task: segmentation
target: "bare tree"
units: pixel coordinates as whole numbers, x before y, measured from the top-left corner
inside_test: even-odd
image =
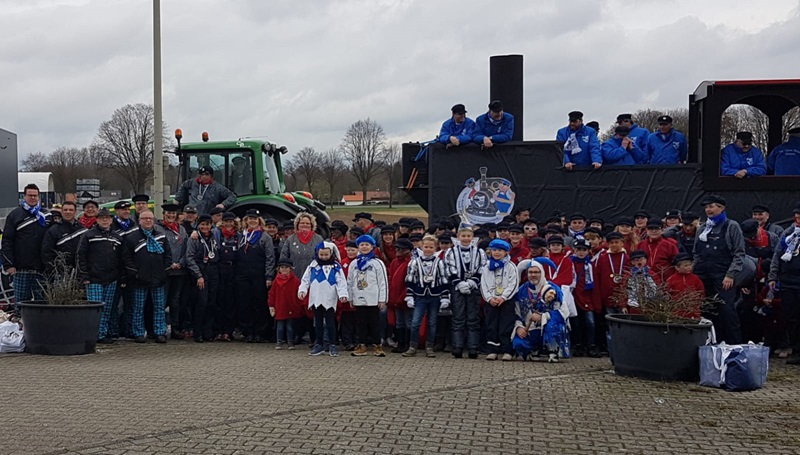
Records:
[[[292,167],[295,172],[304,178],[308,191],[312,191],[313,186],[316,182],[320,175],[320,170],[322,158],[320,154],[312,147],[304,147],[297,152],[292,158]]]
[[[321,154],[320,171],[320,178],[327,184],[329,191],[329,197],[330,205],[334,205],[336,187],[340,184],[342,179],[348,171],[343,160],[342,151],[335,149],[330,149]]]
[[[632,115],[635,124],[651,132],[655,132],[658,128],[658,117],[665,115],[669,115],[673,120],[673,127],[678,131],[688,136],[689,124],[689,113],[688,108],[654,109],[647,108],[635,111]],[[600,138],[603,142],[614,136],[614,131],[616,123],[600,134]]]
[[[402,150],[400,144],[393,142],[389,142],[383,146],[383,167],[387,177],[389,197],[389,208],[392,208],[394,203],[394,194],[399,181],[399,176],[400,162],[402,154]]]
[[[43,152],[34,152],[29,154],[26,158],[22,160],[20,170],[24,172],[44,172],[49,171],[49,162],[48,155]]]
[[[61,194],[72,193],[76,192],[76,180],[82,177],[88,177],[93,176],[89,169],[89,151],[85,148],[80,149],[73,147],[59,147],[48,156],[50,167],[49,171],[52,173],[54,185]]]
[[[349,127],[342,141],[341,147],[343,154],[349,165],[349,171],[357,180],[362,190],[363,204],[367,205],[367,193],[370,182],[378,175],[381,169],[382,152],[385,139],[385,134],[383,129],[378,123],[368,118],[356,122]]]
[[[128,104],[114,111],[111,119],[101,124],[93,145],[100,154],[102,166],[113,170],[123,177],[135,192],[145,192],[147,181],[152,181],[154,128],[154,114],[152,105],[139,104]],[[172,141],[165,124],[160,126],[158,134],[162,134],[166,148]]]

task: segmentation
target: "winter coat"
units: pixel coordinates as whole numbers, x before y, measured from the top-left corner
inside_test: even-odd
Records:
[[[676,242],[670,239],[661,237],[654,242],[648,238],[637,245],[636,249],[645,251],[648,255],[648,265],[653,275],[656,282],[660,284],[671,276],[675,271],[672,262],[674,258],[679,252]]]
[[[543,266],[546,273],[546,279],[554,283],[558,286],[568,286],[573,282],[572,269],[572,262],[568,253],[564,252],[557,254],[552,254],[548,257],[556,264],[557,268],[555,269],[547,265]]]
[[[121,237],[109,229],[103,231],[96,224],[81,236],[77,251],[77,274],[80,281],[88,281],[94,284],[111,284],[125,274],[123,267],[125,246]]]
[[[63,254],[67,267],[76,267],[76,258],[78,246],[81,238],[88,230],[81,225],[76,221],[71,223],[63,221],[60,223],[54,223],[46,232],[42,244],[41,255],[46,272],[51,272],[56,258],[58,257],[59,253]]]
[[[567,126],[558,130],[556,137],[557,141],[564,142],[564,164],[571,163],[577,166],[591,166],[593,162],[602,163],[601,145],[598,139],[596,131],[593,128],[583,125],[574,131]]]
[[[353,260],[350,265],[347,280],[350,299],[351,303],[355,306],[376,306],[380,303],[384,303],[388,302],[388,292],[389,286],[387,272],[384,263],[376,258],[372,258],[367,263],[363,270],[359,270],[357,259]]]
[[[575,302],[576,308],[586,311],[590,311],[598,313],[602,311],[602,305],[596,295],[595,289],[586,289],[586,275],[585,271],[586,263],[571,261],[573,269],[573,282],[571,286],[573,298]],[[593,266],[593,278],[596,287],[597,273],[597,269]]]
[[[172,263],[176,263],[181,265],[181,269],[171,269],[167,271],[167,275],[182,275],[186,273],[187,264],[186,257],[187,247],[189,238],[183,227],[179,223],[178,228],[178,233],[168,228],[160,221],[159,225],[165,233],[170,247]]]
[[[301,279],[305,271],[314,259],[316,246],[323,241],[322,237],[315,233],[307,244],[303,244],[295,233],[284,240],[281,248],[280,259],[290,259],[293,263],[295,275]]]
[[[688,156],[688,144],[684,134],[672,128],[669,133],[664,134],[659,131],[649,134],[647,141],[646,150],[649,164],[676,164],[686,161]]]
[[[487,302],[494,297],[501,297],[504,301],[504,303],[514,299],[519,287],[519,278],[516,266],[506,256],[503,260],[504,264],[502,268],[498,268],[493,271],[489,269],[489,263],[488,259],[481,272],[481,282],[480,286],[482,298]],[[499,284],[501,289],[497,289]]]
[[[450,136],[456,136],[460,143],[461,144],[467,144],[471,142],[474,135],[475,123],[472,119],[466,118],[461,124],[457,124],[452,117],[443,123],[438,136],[438,142],[444,144],[450,144]]]
[[[628,137],[633,140],[637,147],[644,152],[646,152],[648,140],[651,133],[650,131],[637,125],[638,124],[632,124],[629,132]],[[645,158],[645,163],[647,162]]]
[[[237,261],[236,274],[240,276],[261,276],[266,280],[273,280],[275,273],[275,265],[274,248],[272,239],[265,231],[261,231],[261,235],[257,242],[253,244],[247,240],[247,231],[245,230],[241,237],[238,252]],[[295,270],[297,270],[298,262],[294,261]]]
[[[761,176],[765,175],[767,170],[766,162],[762,151],[756,147],[752,147],[746,152],[734,144],[729,144],[722,150],[721,175],[726,176],[733,176],[742,169],[748,170],[746,176],[750,177]]]
[[[509,253],[511,260],[515,265],[519,264],[522,260],[527,259],[530,255],[530,250],[526,247],[522,241],[518,246],[512,248]]]
[[[800,137],[796,136],[791,136],[788,141],[776,147],[768,156],[768,173],[776,175],[800,175]]]
[[[186,259],[187,263],[187,267],[194,279],[199,279],[204,277],[207,264],[211,263],[216,264],[220,259],[220,249],[219,240],[212,231],[208,237],[203,238],[199,235],[197,239],[190,238],[187,247]],[[214,258],[210,257],[210,252],[214,252]]]
[[[276,277],[268,293],[268,301],[269,307],[275,309],[274,320],[284,320],[293,319],[304,314],[303,308],[303,302],[298,297],[298,290],[300,286],[300,281],[294,274],[290,273],[285,279],[279,273]]]
[[[666,280],[667,290],[671,296],[676,297],[684,293],[692,291],[699,293],[699,297],[705,298],[705,287],[701,279],[692,273],[686,274],[675,273]],[[695,311],[679,314],[676,316],[699,319],[701,315],[699,306]]]
[[[342,260],[340,264],[347,279],[349,276],[349,271],[353,260],[345,255]],[[348,298],[348,302],[338,305],[337,310],[340,312],[354,312],[355,310],[352,304],[349,295]],[[356,267],[353,264],[352,267]]]
[[[605,308],[617,308],[624,307],[624,302],[619,302],[615,295],[617,289],[625,285],[622,278],[618,284],[614,282],[614,275],[618,275],[623,278],[626,270],[630,269],[630,263],[626,252],[614,253],[606,251],[598,258],[595,270],[595,291],[600,304]]]
[[[236,194],[232,191],[224,186],[214,181],[207,185],[201,185],[198,178],[193,178],[185,181],[176,192],[175,199],[183,205],[192,205],[196,207],[199,215],[208,214],[217,204],[223,204],[227,210],[236,202]]]
[[[45,233],[49,226],[42,226],[39,222],[37,217],[31,214],[20,206],[11,211],[6,218],[2,241],[2,264],[5,269],[14,267],[19,271],[25,270],[41,272],[44,268],[40,252]]]
[[[169,242],[163,229],[157,225],[153,225],[153,235],[163,249],[163,253],[148,252],[147,239],[142,228],[126,236],[123,256],[129,284],[135,287],[155,287],[162,286],[166,283],[167,275],[167,270],[171,268],[172,258]]]
[[[630,150],[622,147],[622,138],[610,137],[602,146],[602,156],[604,165],[627,165],[646,164],[648,159],[644,150],[638,146],[636,141]]]
[[[348,298],[348,283],[343,270],[338,262],[328,265],[319,265],[315,259],[306,269],[302,277],[298,293],[302,292],[308,295],[308,308],[311,309],[319,307],[326,309],[337,309],[337,304],[339,298]]]
[[[463,247],[458,241],[452,248],[448,249],[445,255],[445,262],[448,268],[449,278],[452,285],[456,286],[462,281],[469,280],[471,288],[476,291],[480,288],[481,280],[481,273],[487,261],[485,252],[478,247],[476,240],[468,247]],[[469,259],[467,264],[464,259],[465,255]]]
[[[389,297],[388,304],[394,308],[407,309],[405,299],[407,290],[406,279],[409,264],[411,261],[411,255],[395,258],[391,263],[388,270],[389,288]]]
[[[473,138],[474,143],[482,144],[485,137],[490,137],[494,144],[504,143],[512,140],[514,129],[514,117],[510,114],[504,111],[502,120],[496,125],[492,123],[489,111],[477,117]]]

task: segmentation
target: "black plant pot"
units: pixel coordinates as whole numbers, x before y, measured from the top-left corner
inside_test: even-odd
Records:
[[[33,354],[52,355],[77,355],[94,353],[98,335],[101,315],[104,304],[93,302],[77,305],[50,305],[42,301],[31,301],[18,304],[22,310],[23,331],[26,345],[26,352]]]
[[[666,324],[646,321],[642,315],[623,315],[605,315],[610,334],[610,350],[615,373],[621,375],[657,380],[676,381],[699,381],[699,346],[705,345],[711,330],[711,325],[702,325],[698,323]]]

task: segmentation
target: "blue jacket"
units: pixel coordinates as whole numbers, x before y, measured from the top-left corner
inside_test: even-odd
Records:
[[[514,130],[514,118],[510,113],[503,112],[503,118],[498,125],[492,125],[489,111],[477,117],[473,139],[474,143],[483,143],[484,138],[488,136],[491,137],[493,143],[497,144],[510,141],[512,139]]]
[[[728,145],[722,150],[721,171],[721,175],[726,176],[733,176],[739,171],[743,169],[747,169],[747,176],[761,176],[766,174],[766,163],[763,156],[763,152],[756,147],[752,147],[747,153],[733,143]]]
[[[649,135],[646,148],[649,160],[649,164],[676,164],[687,161],[688,145],[685,135],[673,128],[668,134],[662,134],[659,130]]]
[[[475,122],[469,118],[465,118],[464,122],[459,125],[451,118],[443,123],[438,138],[438,142],[445,144],[450,144],[450,136],[456,136],[460,143],[465,144],[471,142],[474,134]]]
[[[641,149],[635,143],[630,151],[621,146],[622,140],[621,138],[612,137],[602,144],[602,156],[604,165],[624,165],[645,164],[647,161],[646,153]]]
[[[770,174],[779,175],[800,175],[800,137],[791,137],[788,141],[775,148],[768,156],[768,169]]]
[[[636,124],[632,124],[628,136],[635,142],[637,147],[643,151],[647,151],[647,145],[649,137],[651,133],[646,129],[641,127]]]
[[[572,131],[569,126],[559,129],[556,136],[556,140],[564,142],[564,164],[572,163],[578,166],[591,166],[593,162],[602,163],[601,147],[595,129],[582,125],[578,130]]]

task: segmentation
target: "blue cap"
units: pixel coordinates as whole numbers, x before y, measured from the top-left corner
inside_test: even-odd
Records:
[[[489,247],[490,249],[494,249],[503,250],[507,252],[510,251],[511,248],[509,243],[503,240],[499,239],[495,239],[490,242]]]
[[[372,236],[368,235],[360,235],[356,240],[356,244],[360,245],[362,243],[368,243],[374,247],[376,246],[376,244],[375,240]]]

